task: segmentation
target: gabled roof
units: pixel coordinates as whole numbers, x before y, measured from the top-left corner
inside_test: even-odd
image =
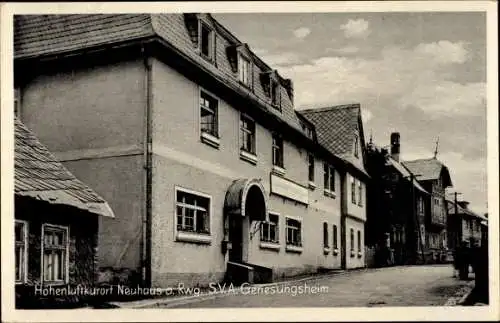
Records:
[[[400,173],[402,177],[406,178],[409,182],[411,180],[410,177],[412,173],[407,169],[400,163],[389,156],[387,159],[386,165],[394,167],[394,169]],[[423,193],[428,194],[430,194],[417,182],[419,181],[415,180],[413,182],[414,187]]]
[[[67,55],[96,48],[106,48],[146,40],[160,40],[179,51],[183,55],[216,78],[233,89],[240,91],[247,98],[252,98],[267,108],[269,112],[296,130],[305,134],[295,113],[293,106],[293,93],[291,80],[287,80],[276,74],[282,85],[280,89],[281,105],[279,111],[271,107],[270,98],[266,94],[267,90],[260,80],[260,74],[275,71],[264,62],[248,48],[251,53],[256,72],[252,73],[254,87],[252,92],[238,82],[237,73],[233,72],[226,48],[237,45],[245,45],[232,34],[210,14],[184,14],[171,13],[167,14],[75,14],[41,15],[15,15],[14,20],[14,60],[26,60]],[[186,26],[186,15],[198,16],[211,22],[218,34],[216,41],[217,50],[215,56],[215,64],[208,61],[202,57],[192,41],[190,32]]]
[[[97,214],[110,217],[114,217],[113,212],[105,200],[84,183],[79,180],[60,163],[36,137],[23,123],[16,118],[14,119],[15,134],[14,165],[15,173],[15,195],[32,197],[32,198],[45,201],[54,204],[59,204],[68,205]]]
[[[475,217],[486,222],[488,219],[482,215],[478,214],[467,208],[463,208],[458,203],[456,206],[454,202],[450,200],[446,200],[448,213],[450,215],[455,215],[455,210],[456,208],[458,214],[461,215],[468,215],[472,217]]]
[[[348,162],[366,174],[366,171],[361,161],[355,160],[353,149],[356,135],[359,134],[361,145],[364,148],[364,137],[362,128],[360,104],[347,104],[322,108],[301,110],[299,112],[315,126],[317,138],[318,142],[333,154]],[[363,154],[363,148],[360,153]]]
[[[444,187],[452,186],[452,183],[449,171],[445,165],[435,158],[430,158],[428,159],[421,159],[410,161],[406,161],[402,162],[404,166],[408,168],[412,173],[418,176],[418,181],[436,180],[443,176],[443,183]]]

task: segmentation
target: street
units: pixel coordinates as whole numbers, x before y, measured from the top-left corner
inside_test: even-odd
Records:
[[[452,265],[429,265],[422,266],[394,267],[351,271],[329,276],[306,280],[300,280],[284,285],[269,285],[274,287],[267,290],[254,288],[253,290],[248,286],[241,288],[235,288],[240,292],[234,293],[228,293],[207,299],[191,300],[187,302],[172,303],[157,306],[161,307],[192,308],[247,307],[349,307],[358,306],[362,307],[371,306],[443,306],[448,299],[467,286],[471,286],[472,281],[460,281],[452,276]]]

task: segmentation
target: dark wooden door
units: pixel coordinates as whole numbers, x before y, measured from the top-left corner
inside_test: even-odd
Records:
[[[233,216],[230,218],[229,237],[232,244],[232,248],[229,253],[229,260],[235,262],[242,262],[243,244],[243,217],[239,216]]]

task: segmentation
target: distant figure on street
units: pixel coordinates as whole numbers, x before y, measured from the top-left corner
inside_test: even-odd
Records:
[[[468,279],[469,268],[470,260],[470,251],[468,246],[467,241],[462,241],[460,245],[457,249],[455,255],[455,266],[458,270],[459,275],[459,279],[464,280]]]

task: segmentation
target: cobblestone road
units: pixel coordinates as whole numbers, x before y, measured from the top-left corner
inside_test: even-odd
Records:
[[[374,306],[441,306],[446,303],[447,299],[453,296],[467,285],[472,285],[473,281],[465,282],[452,277],[452,265],[434,265],[432,266],[416,266],[370,269],[346,272],[331,276],[311,280],[294,282],[284,286],[274,286],[274,293],[268,288],[267,293],[263,290],[251,290],[247,287],[237,289],[237,294],[231,293],[209,299],[191,302],[186,304],[175,304],[165,305],[165,307],[188,308],[246,307],[325,307]]]

